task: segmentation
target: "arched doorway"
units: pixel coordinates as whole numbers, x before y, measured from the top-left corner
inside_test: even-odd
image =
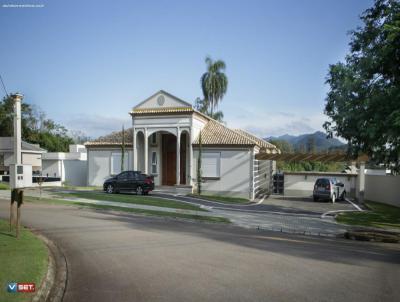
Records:
[[[175,135],[168,133],[163,133],[162,136],[162,185],[176,185],[176,152],[177,140]]]

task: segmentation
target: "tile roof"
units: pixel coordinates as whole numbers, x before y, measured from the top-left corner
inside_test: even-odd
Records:
[[[204,145],[229,145],[252,146],[257,146],[269,152],[279,152],[279,150],[273,145],[259,138],[244,131],[240,130],[240,131],[231,129],[220,123],[212,119],[210,119],[202,130],[201,129],[202,143]],[[198,145],[199,143],[199,136],[195,140],[193,144]]]
[[[29,151],[40,152],[42,153],[48,151],[42,148],[41,148],[39,144],[35,144],[29,143],[25,141],[21,141],[21,147],[22,151]],[[13,150],[13,146],[14,138],[12,137],[0,137],[0,150]]]
[[[276,146],[256,136],[241,129],[235,129],[235,131],[255,141],[259,147],[269,149],[277,149]]]
[[[122,143],[122,131],[116,131],[107,135],[99,137],[96,139],[85,143],[85,146],[120,146]],[[130,129],[125,129],[124,133],[125,135],[125,143],[127,146],[132,145],[132,128],[128,128]]]
[[[205,117],[208,121],[204,128],[202,130],[202,144],[212,146],[212,145],[219,146],[223,145],[230,146],[258,146],[263,151],[267,153],[280,153],[280,150],[273,145],[253,135],[242,130],[234,130],[227,127],[221,123],[210,118],[190,108],[179,108],[182,109],[189,109],[193,112],[195,112]],[[122,131],[114,132],[108,135],[100,137],[92,141],[85,143],[85,146],[90,147],[100,146],[106,147],[121,146],[122,142]],[[132,128],[125,130],[125,142],[127,146],[132,146]],[[199,137],[197,137],[193,143],[195,145],[199,145]],[[142,112],[145,109],[141,109]]]
[[[135,108],[131,111],[131,115],[150,114],[169,113],[191,113],[195,110],[191,107],[164,107],[162,108],[139,108],[135,109]]]

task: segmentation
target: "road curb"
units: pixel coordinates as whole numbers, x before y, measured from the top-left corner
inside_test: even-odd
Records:
[[[47,272],[45,277],[37,291],[36,295],[32,298],[32,302],[46,301],[53,302],[61,302],[63,298],[65,292],[67,281],[67,264],[66,259],[64,255],[60,249],[53,241],[46,237],[42,234],[34,230],[32,230],[35,235],[45,243],[49,251],[49,259]]]

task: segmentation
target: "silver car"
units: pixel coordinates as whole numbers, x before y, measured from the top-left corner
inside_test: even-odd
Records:
[[[342,200],[344,200],[346,196],[346,191],[343,183],[335,181],[337,180],[333,178],[318,178],[315,183],[313,193],[313,197],[314,201],[318,201],[320,199],[327,199],[332,201],[333,203],[339,198]]]

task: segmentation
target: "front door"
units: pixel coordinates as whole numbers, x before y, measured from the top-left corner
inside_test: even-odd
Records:
[[[176,137],[171,134],[163,134],[162,137],[162,185],[175,185],[176,183]]]

